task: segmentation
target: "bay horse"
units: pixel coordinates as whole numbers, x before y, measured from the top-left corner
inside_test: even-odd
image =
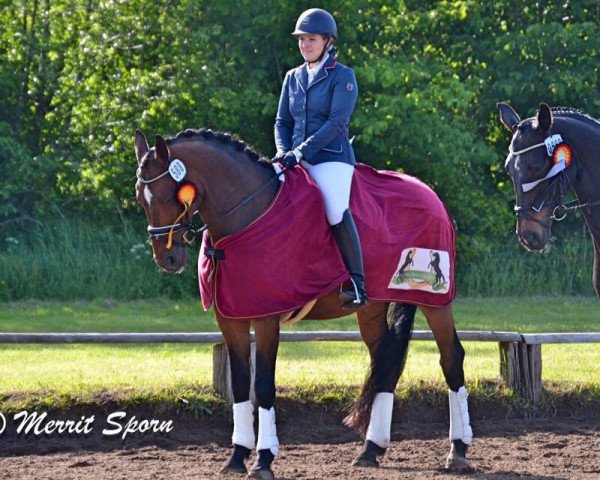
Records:
[[[598,152],[600,152],[600,121],[580,111],[565,107],[551,108],[542,102],[536,116],[522,120],[508,103],[498,103],[501,123],[513,134],[505,167],[512,179],[516,195],[515,213],[517,217],[516,232],[520,243],[529,251],[542,251],[547,245],[551,237],[551,226],[553,221],[560,221],[569,213],[581,210],[583,214],[592,238],[594,247],[593,284],[596,294],[600,298],[600,209],[596,208],[600,206],[600,165]],[[572,187],[579,203],[573,205],[563,203],[563,197]]]
[[[280,182],[272,164],[229,134],[202,129],[182,131],[171,139],[156,135],[154,147],[150,149],[143,133],[136,131],[135,150],[138,163],[136,197],[144,210],[148,221],[154,260],[160,268],[173,273],[181,271],[186,264],[188,233],[193,233],[192,220],[195,213],[199,213],[212,244],[227,238],[257,220],[278,194]],[[224,317],[215,307],[215,317],[223,336],[230,359],[233,398],[233,451],[220,470],[225,473],[248,474],[250,478],[274,479],[271,465],[279,450],[275,419],[275,368],[279,342],[280,322],[286,312],[238,321]],[[368,348],[372,367],[360,394],[344,422],[359,432],[365,440],[363,449],[354,461],[354,465],[376,467],[389,444],[394,391],[403,369],[417,305],[408,303],[396,303],[373,301],[357,309],[349,310],[340,308],[337,288],[317,300],[305,317],[311,319],[327,319],[356,314],[361,335]],[[419,305],[429,324],[440,352],[440,364],[449,389],[450,429],[450,450],[445,468],[459,472],[471,470],[466,455],[472,437],[463,367],[465,353],[455,330],[451,306],[437,307]],[[258,441],[254,429],[254,407],[250,400],[250,326],[255,332],[256,359],[255,372],[255,394],[258,405]],[[245,463],[255,447],[257,451],[257,460],[248,471]],[[247,258],[258,272],[266,258]],[[389,325],[387,318],[388,308],[392,311]]]

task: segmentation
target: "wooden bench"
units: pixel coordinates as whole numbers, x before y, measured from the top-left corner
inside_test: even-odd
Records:
[[[539,333],[523,334],[516,332],[473,331],[458,331],[461,341],[495,342],[499,343],[500,362],[500,374],[508,386],[513,389],[526,400],[537,402],[541,398],[542,388],[542,344],[600,343],[600,333]],[[121,343],[202,343],[215,344],[213,348],[213,382],[215,390],[230,400],[232,399],[228,356],[220,333],[0,333],[0,343],[23,344],[59,344],[92,343],[116,344]],[[288,332],[282,331],[279,339],[284,342],[325,341],[362,341],[358,331],[322,331]],[[414,331],[411,338],[417,341],[434,340],[431,331]]]

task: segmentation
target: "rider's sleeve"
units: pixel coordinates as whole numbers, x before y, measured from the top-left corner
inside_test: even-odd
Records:
[[[283,154],[292,149],[292,136],[294,125],[294,121],[289,108],[289,83],[291,74],[289,71],[284,80],[280,97],[276,120],[274,126],[274,135],[277,154]]]

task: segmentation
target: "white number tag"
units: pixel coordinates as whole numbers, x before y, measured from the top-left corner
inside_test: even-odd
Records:
[[[552,156],[555,148],[557,145],[563,142],[561,135],[557,134],[547,137],[544,143],[545,143],[547,150],[548,156]]]
[[[186,173],[186,168],[184,164],[178,159],[174,159],[170,164],[168,169],[170,174],[174,180],[178,182],[182,181],[185,177],[187,172]]]

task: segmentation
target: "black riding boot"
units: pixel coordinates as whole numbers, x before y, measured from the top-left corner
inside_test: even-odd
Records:
[[[365,289],[365,280],[363,262],[362,250],[357,230],[350,210],[346,210],[343,215],[342,221],[336,225],[332,226],[333,233],[345,265],[351,275],[352,289],[340,293],[340,300],[343,308],[352,308],[364,305],[367,301],[367,297]]]

